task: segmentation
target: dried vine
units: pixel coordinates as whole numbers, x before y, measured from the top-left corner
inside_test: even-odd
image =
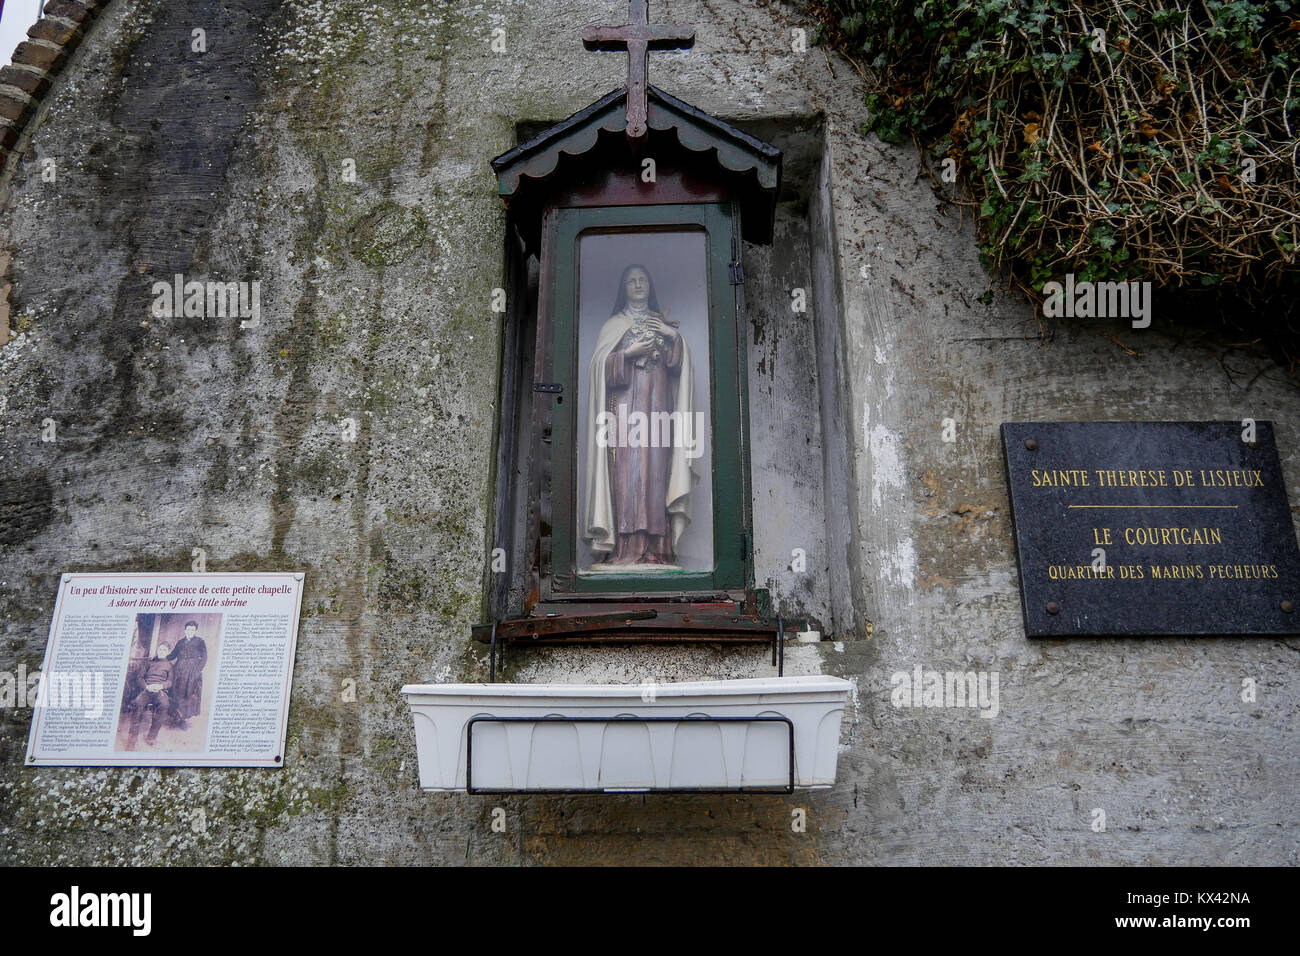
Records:
[[[817,0],[808,5],[823,23],[822,36],[852,60],[868,82],[869,129],[890,141],[915,136],[939,166],[958,172],[978,215],[981,248],[995,267],[1032,292],[1066,272],[1091,280],[1150,280],[1161,289],[1216,304],[1256,310],[1282,340],[1293,340],[1300,211],[1300,4],[1276,0],[878,0]]]

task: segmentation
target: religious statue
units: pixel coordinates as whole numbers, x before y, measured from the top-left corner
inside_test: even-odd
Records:
[[[649,269],[635,263],[625,268],[619,281],[612,313],[601,329],[591,357],[586,437],[585,505],[581,532],[599,559],[589,570],[677,570],[677,545],[691,518],[690,495],[696,476],[692,462],[698,455],[698,443],[692,448],[691,427],[695,420],[691,355],[675,321],[660,309]]]

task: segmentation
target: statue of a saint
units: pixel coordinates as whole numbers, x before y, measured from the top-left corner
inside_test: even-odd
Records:
[[[673,322],[659,308],[652,278],[646,267],[633,264],[623,270],[612,314],[602,327],[592,354],[586,434],[585,505],[581,532],[599,559],[590,570],[677,570],[676,546],[691,517],[690,494],[695,476],[682,431],[684,423],[694,422],[693,374],[689,349]]]

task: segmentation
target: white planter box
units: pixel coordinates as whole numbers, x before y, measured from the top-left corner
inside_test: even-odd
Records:
[[[432,791],[464,791],[469,784],[473,791],[594,791],[789,789],[830,787],[834,782],[841,718],[850,682],[832,676],[800,676],[655,685],[428,684],[403,687],[414,718],[421,788]]]

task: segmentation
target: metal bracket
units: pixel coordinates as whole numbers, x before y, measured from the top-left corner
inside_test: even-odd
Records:
[[[741,244],[739,238],[733,235],[732,242],[732,258],[729,264],[730,285],[740,285],[744,283],[744,277],[743,262],[741,250]]]
[[[784,666],[784,627],[782,618],[778,616],[778,676],[783,676]]]
[[[533,392],[538,392],[554,394],[559,394],[563,392],[564,386],[559,383],[534,383],[533,388]]]
[[[784,633],[783,618],[778,614],[778,631],[772,647],[772,664],[778,667],[778,676],[783,676],[784,656]]]

